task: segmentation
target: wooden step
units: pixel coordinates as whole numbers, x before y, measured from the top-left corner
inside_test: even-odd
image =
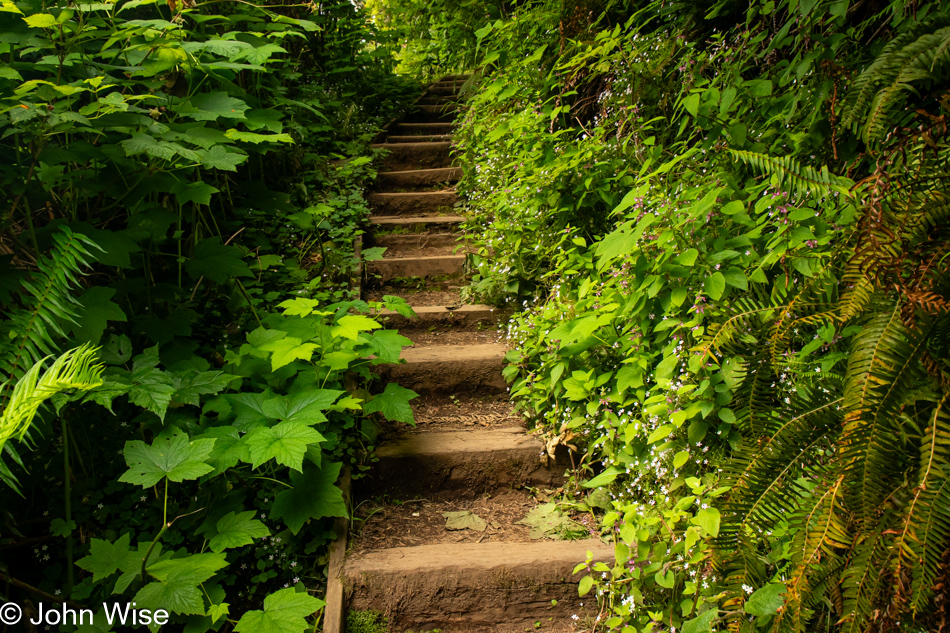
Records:
[[[542,442],[519,427],[510,428],[439,431],[428,430],[406,434],[377,448],[378,461],[368,479],[360,483],[361,494],[372,496],[382,494],[395,495],[400,498],[437,495],[442,499],[462,489],[468,496],[520,485],[555,487],[562,483],[565,470],[570,467],[570,459],[565,451],[557,460],[541,460],[545,454]]]
[[[382,187],[404,188],[429,186],[434,184],[458,182],[462,175],[462,169],[458,167],[446,167],[442,168],[390,171],[378,173],[377,180]]]
[[[402,328],[409,326],[416,327],[451,326],[461,328],[472,328],[479,324],[496,324],[504,312],[488,305],[472,304],[457,307],[441,306],[413,306],[416,317],[405,317],[394,311],[384,310],[379,313],[380,317],[386,319],[388,325]]]
[[[382,283],[397,278],[419,277],[430,278],[448,275],[460,275],[463,271],[467,255],[448,255],[405,257],[388,258],[367,263],[367,271],[370,276]]]
[[[438,134],[428,135],[420,134],[418,135],[391,135],[386,137],[385,142],[388,143],[404,143],[427,142],[432,142],[451,141],[453,137],[451,134]]]
[[[446,105],[457,106],[459,102],[459,99],[457,95],[428,95],[420,98],[416,103],[420,105]]]
[[[390,630],[397,631],[452,627],[524,624],[531,630],[536,621],[546,624],[571,622],[572,615],[596,614],[596,597],[578,598],[577,584],[586,571],[573,575],[574,567],[591,553],[596,562],[614,561],[614,547],[597,539],[575,541],[547,541],[484,543],[456,543],[401,547],[366,552],[350,556],[344,565],[343,579],[351,610],[380,610],[389,618]]]
[[[411,230],[422,230],[427,229],[446,230],[465,222],[466,218],[455,215],[447,215],[443,216],[371,216],[369,219],[371,225],[390,228],[400,227],[404,227]]]
[[[432,85],[427,88],[427,94],[441,96],[458,96],[461,84],[435,84],[437,85]]]
[[[447,75],[443,77],[438,81],[442,82],[451,82],[466,81],[472,76],[471,73],[464,73],[460,74],[453,74]]]
[[[375,149],[381,149],[387,152],[382,161],[383,170],[392,171],[411,169],[442,168],[450,165],[452,160],[451,152],[453,143],[445,141],[435,142],[387,143],[371,145]]]
[[[435,248],[456,246],[460,244],[461,235],[457,233],[408,233],[410,234],[374,235],[371,240],[372,245],[397,250]]]
[[[385,380],[397,382],[401,385],[422,394],[473,393],[500,393],[506,391],[507,384],[502,375],[506,347],[501,344],[481,344],[477,345],[457,345],[417,347],[404,349],[402,356],[405,364],[380,366],[379,371]]]
[[[453,122],[456,120],[458,111],[454,106],[430,105],[416,105],[413,111],[408,114],[405,120],[408,122]]]
[[[368,202],[374,213],[387,216],[402,215],[415,215],[444,213],[452,210],[454,206],[458,201],[458,195],[453,191],[429,191],[427,192],[388,193],[376,193],[368,195]]]
[[[395,133],[407,135],[423,134],[432,135],[450,135],[454,127],[453,123],[434,122],[436,123],[407,123],[403,122],[395,125]]]

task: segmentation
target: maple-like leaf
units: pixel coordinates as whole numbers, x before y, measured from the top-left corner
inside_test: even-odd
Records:
[[[220,552],[226,549],[252,544],[254,538],[261,538],[269,535],[270,531],[263,523],[255,518],[255,510],[235,514],[233,510],[217,521],[216,527],[217,533],[209,540],[209,546],[212,552]]]
[[[297,592],[295,588],[289,587],[278,591],[266,597],[264,601],[263,610],[254,610],[246,612],[237,623],[234,630],[240,633],[302,633],[308,626],[306,618],[325,606],[325,602],[311,596],[305,592]]]
[[[302,473],[291,473],[290,480],[294,488],[282,491],[276,496],[271,514],[272,518],[281,518],[295,535],[308,520],[326,517],[346,516],[346,507],[342,492],[335,484],[342,466],[342,463],[329,463],[320,468],[307,464]]]
[[[394,420],[414,425],[414,417],[409,401],[419,396],[415,392],[393,383],[389,383],[382,394],[375,395],[372,400],[362,405],[365,413],[379,412],[390,420]]]
[[[278,463],[299,471],[302,467],[303,458],[309,445],[325,441],[324,437],[305,423],[300,421],[284,421],[272,427],[258,427],[247,434],[243,441],[248,447],[253,468],[257,468],[262,464],[274,458]]]
[[[139,440],[126,442],[124,450],[125,459],[129,469],[120,477],[118,481],[149,487],[153,486],[165,478],[173,482],[195,479],[214,470],[205,460],[209,457],[215,443],[214,439],[201,439],[191,440],[184,432],[178,432],[168,437],[159,437],[150,446]]]

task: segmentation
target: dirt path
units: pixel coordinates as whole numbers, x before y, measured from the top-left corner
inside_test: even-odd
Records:
[[[388,618],[391,632],[439,629],[447,633],[483,631],[575,631],[589,612],[578,597],[573,569],[591,550],[600,561],[613,559],[613,548],[597,540],[563,541],[530,538],[528,527],[520,522],[538,504],[532,490],[554,490],[562,483],[567,456],[543,465],[541,442],[526,434],[519,417],[512,414],[502,370],[506,350],[498,330],[498,313],[488,306],[462,305],[458,290],[466,283],[466,240],[459,227],[463,219],[454,188],[462,170],[452,162],[451,135],[463,76],[450,76],[430,86],[406,120],[394,126],[382,147],[389,150],[378,179],[378,192],[369,197],[372,208],[370,246],[386,246],[385,258],[369,265],[366,298],[394,295],[405,297],[419,315],[414,320],[392,315],[388,323],[414,342],[403,353],[404,364],[389,367],[384,377],[421,393],[414,407],[417,427],[387,427],[371,477],[354,482],[354,515],[346,558],[339,573],[346,609],[380,611]]]

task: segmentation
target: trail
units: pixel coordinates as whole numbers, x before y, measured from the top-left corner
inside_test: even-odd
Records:
[[[518,523],[539,503],[527,488],[551,492],[561,484],[569,460],[565,454],[543,466],[541,442],[526,433],[521,419],[512,414],[502,373],[506,350],[497,327],[500,315],[488,305],[462,305],[458,291],[465,282],[465,244],[454,186],[463,168],[452,164],[451,143],[460,90],[467,76],[451,76],[429,86],[411,114],[392,128],[382,147],[389,151],[378,177],[378,193],[371,194],[371,246],[386,246],[385,258],[370,264],[368,277],[378,284],[366,292],[366,299],[392,295],[404,297],[418,314],[413,320],[389,313],[389,325],[414,342],[403,353],[405,364],[389,367],[383,377],[420,393],[414,405],[417,428],[387,428],[371,477],[354,482],[354,522],[343,568],[334,569],[347,610],[376,610],[388,616],[391,631],[441,630],[447,632],[581,630],[572,616],[597,615],[582,606],[595,598],[578,598],[574,567],[592,551],[597,560],[613,560],[613,548],[597,539],[570,541],[531,539],[528,526]],[[462,522],[468,529],[447,530],[445,513]]]

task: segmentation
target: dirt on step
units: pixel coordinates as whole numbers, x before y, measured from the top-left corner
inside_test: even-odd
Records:
[[[459,289],[431,289],[427,288],[413,289],[390,285],[385,285],[379,288],[364,291],[363,297],[368,301],[381,301],[384,295],[404,297],[412,306],[448,306],[460,304]]]
[[[424,329],[402,328],[400,334],[410,339],[414,344],[408,347],[418,347],[438,345],[477,345],[503,342],[503,337],[501,332],[495,328],[487,329],[480,331],[467,331],[441,330],[435,329],[431,331]]]
[[[465,543],[530,541],[528,526],[516,524],[538,505],[532,496],[522,490],[508,490],[493,496],[488,494],[469,499],[461,498],[448,501],[435,501],[420,499],[385,504],[363,503],[355,514],[354,525],[359,530],[352,547],[355,552],[378,549],[440,543]],[[447,530],[445,512],[470,512],[485,523],[481,527],[478,520],[473,521],[474,529]]]
[[[475,428],[505,428],[525,425],[523,418],[514,412],[506,393],[492,396],[474,396],[462,394],[441,397],[433,396],[421,397],[413,401],[413,411],[417,427],[436,430],[445,430]],[[402,432],[405,428],[400,426],[398,430]]]
[[[473,250],[471,247],[464,244],[453,244],[446,246],[425,245],[421,247],[405,246],[395,246],[387,247],[387,251],[384,254],[384,259],[403,258],[414,258],[435,257],[463,255]]]

